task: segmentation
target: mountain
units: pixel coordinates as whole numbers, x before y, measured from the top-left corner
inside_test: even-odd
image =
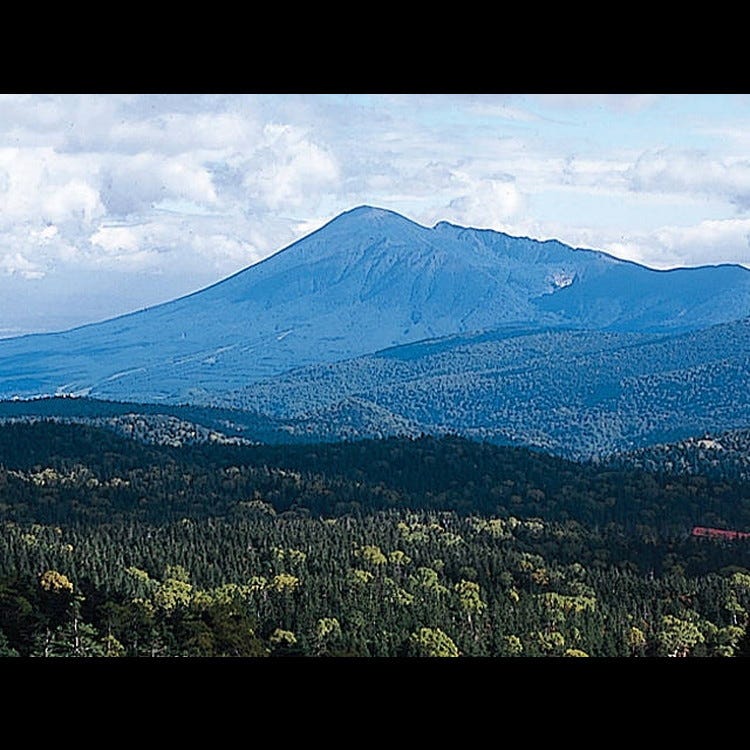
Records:
[[[588,458],[712,431],[736,429],[750,425],[750,402],[745,395],[750,376],[750,318],[678,335],[589,331],[496,331],[461,335],[393,348],[347,361],[308,366],[248,386],[215,399],[214,405],[255,411],[277,420],[289,420],[292,434],[333,439],[401,434],[456,434],[496,443],[530,445],[571,458]]]
[[[734,482],[750,482],[750,429],[740,429],[717,433],[706,433],[671,443],[663,443],[613,455],[598,463],[599,466],[616,470],[629,469],[639,469],[655,474],[674,476],[693,475],[707,477],[717,481]]]
[[[0,340],[0,397],[64,393],[85,393],[110,398],[173,402],[206,402],[251,384],[296,368],[351,359],[391,347],[448,336],[519,327],[535,331],[568,328],[632,333],[685,332],[750,315],[750,272],[738,265],[659,272],[591,250],[576,250],[554,240],[542,242],[492,231],[463,228],[444,222],[428,229],[390,211],[363,206],[342,214],[317,231],[263,261],[215,285],[192,295],[115,319],[59,333]]]

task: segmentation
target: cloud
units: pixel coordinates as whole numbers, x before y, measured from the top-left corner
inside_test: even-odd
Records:
[[[750,219],[705,220],[689,226],[664,225],[651,231],[622,231],[611,226],[596,227],[537,221],[525,219],[500,224],[496,229],[518,236],[527,236],[542,240],[553,238],[573,247],[605,251],[619,258],[633,261],[656,269],[667,269],[685,266],[714,265],[729,263],[740,263],[750,268]]]
[[[750,267],[750,219],[726,219],[724,220],[706,220],[692,226],[684,227],[664,227],[655,232],[647,241],[653,248],[653,256],[661,263],[669,262],[674,266],[724,263],[731,262],[740,263]]]
[[[0,273],[5,289],[43,285],[50,300],[74,278],[87,279],[77,296],[97,294],[97,279],[117,278],[99,307],[135,304],[140,289],[149,290],[148,302],[158,298],[157,281],[170,292],[199,288],[267,256],[354,205],[366,203],[393,209],[428,226],[443,220],[609,250],[654,265],[747,259],[747,232],[738,211],[750,210],[750,165],[742,137],[748,103],[733,99],[738,115],[717,120],[718,104],[689,118],[708,146],[698,151],[670,107],[677,101],[682,116],[691,106],[691,97],[630,95],[9,95],[0,97]],[[708,129],[738,135],[712,149]],[[662,118],[658,137],[650,135],[649,125],[657,115]],[[714,100],[696,99],[698,110]],[[40,311],[49,303],[39,294]],[[640,129],[630,127],[636,113]]]
[[[620,112],[633,112],[642,110],[655,105],[663,98],[660,94],[563,94],[536,94],[533,98],[548,106],[564,109],[579,109],[595,107],[604,107]]]
[[[77,261],[81,267],[90,268],[128,269],[160,274],[172,274],[176,269],[188,275],[198,275],[201,284],[216,280],[217,276],[226,275],[262,259],[268,253],[262,251],[249,238],[265,242],[265,238],[252,229],[251,223],[243,216],[226,218],[208,215],[184,216],[177,214],[166,214],[140,222],[100,225],[79,249]]]
[[[45,273],[39,266],[31,261],[19,252],[0,255],[0,272],[9,275],[17,275],[28,280],[40,279],[44,277]]]
[[[716,197],[720,195],[742,210],[750,209],[750,159],[722,159],[701,151],[680,151],[664,149],[644,152],[626,173],[626,177],[632,190],[657,192],[698,194]]]
[[[28,149],[0,148],[0,226],[14,226],[21,222],[34,222],[42,221],[56,223],[69,221],[77,223],[88,224],[104,214],[105,208],[101,202],[90,164],[57,154],[52,148],[29,148]]]
[[[54,222],[77,221],[85,225],[90,224],[95,219],[103,215],[104,209],[97,189],[80,179],[73,179],[49,191],[48,195],[41,201],[40,212],[43,220]]]
[[[524,198],[513,181],[506,179],[489,179],[477,181],[464,177],[467,192],[450,201],[446,210],[446,219],[477,228],[495,228],[502,225],[521,211],[524,205]]]
[[[264,206],[272,210],[299,208],[319,191],[335,188],[340,176],[340,170],[336,159],[331,152],[312,141],[302,129],[288,125],[270,123],[263,128],[263,144],[244,165],[242,184],[248,198],[259,202]]]
[[[126,226],[101,226],[90,238],[91,244],[102,248],[109,254],[137,252],[139,247],[139,237],[133,229]]]
[[[181,199],[208,206],[216,204],[217,196],[210,171],[190,156],[166,157],[149,153],[141,153],[128,158],[121,157],[110,159],[101,167],[99,175],[103,200],[109,214],[118,217],[124,217],[147,210],[164,201]]]

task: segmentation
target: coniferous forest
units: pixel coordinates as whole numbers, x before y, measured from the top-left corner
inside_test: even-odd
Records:
[[[750,540],[697,538],[690,533],[695,525],[750,532],[750,482],[577,463],[529,450],[476,443],[459,438],[405,438],[312,445],[155,445],[131,440],[97,427],[41,421],[33,423],[0,426],[0,655],[11,656],[747,656],[750,601]]]

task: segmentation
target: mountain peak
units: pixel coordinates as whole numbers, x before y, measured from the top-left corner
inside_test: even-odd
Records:
[[[193,398],[195,393],[216,394],[306,365],[338,361],[416,341],[519,324],[540,330],[559,327],[630,331],[671,331],[702,327],[750,315],[750,271],[728,268],[662,273],[586,251],[577,252],[563,243],[517,238],[493,230],[462,227],[443,221],[430,229],[388,209],[362,204],[344,212],[319,229],[260,262],[200,292],[143,311],[57,335],[3,341],[0,345],[0,396],[90,391],[100,396],[163,400]]]
[[[363,218],[368,219],[381,219],[390,216],[405,219],[402,215],[394,211],[366,204],[362,204],[341,213],[338,218],[346,216]]]
[[[392,210],[368,205],[364,204],[343,212],[329,222],[329,225],[342,225],[349,226],[354,220],[358,224],[364,226],[381,226],[385,225],[392,226],[400,225],[424,228],[415,222]]]

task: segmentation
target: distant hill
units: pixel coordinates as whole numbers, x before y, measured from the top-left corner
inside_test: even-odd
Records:
[[[571,458],[586,458],[701,434],[750,426],[750,402],[745,395],[750,376],[750,321],[742,320],[675,336],[639,333],[501,330],[475,335],[463,335],[398,347],[352,360],[298,369],[279,377],[262,381],[215,400],[215,404],[256,411],[278,420],[296,420],[290,432],[332,438],[379,436],[385,434],[455,433],[475,439],[533,446]]]
[[[82,397],[52,397],[24,400],[0,401],[0,424],[31,423],[48,420],[70,424],[82,424],[101,427],[151,443],[166,444],[188,444],[198,442],[259,442],[279,444],[305,441],[290,434],[290,426],[286,423],[246,411],[188,405],[151,404],[145,403],[106,401]]]
[[[606,457],[598,465],[621,469],[641,469],[649,472],[674,476],[690,475],[707,477],[716,480],[739,481],[750,482],[750,429],[740,429],[717,434],[708,433],[672,443],[664,443]]]

